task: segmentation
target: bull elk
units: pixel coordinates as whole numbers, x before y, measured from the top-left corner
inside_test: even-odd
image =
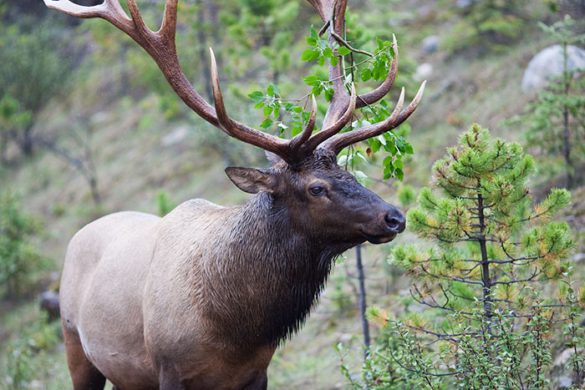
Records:
[[[377,244],[390,241],[406,227],[404,217],[398,210],[358,183],[353,176],[337,165],[336,156],[345,147],[381,134],[398,126],[414,112],[422,96],[424,83],[411,103],[404,109],[404,89],[391,116],[384,121],[344,133],[339,132],[352,120],[355,109],[377,102],[388,93],[396,77],[398,61],[396,40],[393,48],[395,53],[387,78],[371,92],[360,95],[344,85],[342,64],[330,65],[334,94],[320,131],[314,132],[316,121],[316,103],[313,97],[310,119],[302,132],[288,141],[249,127],[230,118],[224,105],[214,54],[210,51],[214,107],[205,101],[190,84],[179,64],[175,43],[178,0],[167,0],[161,27],[155,33],[145,25],[135,0],[127,0],[129,16],[117,0],[107,0],[96,6],[81,6],[66,0],[44,0],[47,6],[81,18],[103,18],[127,34],[149,53],[179,97],[198,115],[230,136],[270,152],[272,167],[264,170],[236,167],[226,168],[226,174],[239,189],[255,195],[243,206],[224,207],[199,199],[187,201],[162,218],[135,212],[120,212],[103,217],[82,228],[71,240],[67,250],[60,291],[62,323],[69,369],[75,390],[104,388],[106,378],[121,390],[176,389],[266,389],[267,383],[266,370],[277,345],[296,331],[305,319],[323,287],[331,268],[332,260],[346,250],[366,241]],[[344,30],[347,0],[308,0],[326,24],[330,41],[339,40]]]

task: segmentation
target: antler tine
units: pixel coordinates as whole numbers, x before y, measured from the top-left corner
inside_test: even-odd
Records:
[[[92,6],[83,6],[73,3],[68,0],[44,0],[45,5],[49,8],[57,10],[72,16],[83,18],[102,17],[107,7],[107,3],[103,3],[98,5]]]
[[[336,37],[344,36],[345,24],[345,16],[347,5],[347,0],[307,0],[319,14],[328,27],[328,31],[329,41],[332,46],[337,42]],[[330,104],[324,119],[324,127],[328,127],[337,122],[340,115],[345,112],[349,104],[350,97],[346,90],[344,80],[344,75],[341,60],[335,65],[330,64],[329,69],[329,77],[333,82],[333,97]]]
[[[375,103],[382,99],[382,98],[388,94],[394,83],[397,75],[398,69],[398,46],[396,37],[393,33],[393,41],[392,45],[394,56],[387,76],[385,80],[374,90],[368,93],[358,96],[357,108],[361,108]]]
[[[218,127],[227,134],[231,136],[232,135],[230,131],[233,127],[232,121],[227,114],[223,100],[223,95],[221,90],[217,65],[216,59],[212,48],[210,46],[209,50],[210,54],[211,68],[211,80],[213,91],[213,95],[215,104],[215,108],[217,116],[219,126]]]
[[[350,122],[353,116],[356,105],[356,93],[355,86],[356,85],[352,84],[351,89],[350,101],[348,106],[345,112],[337,121],[326,128],[317,133],[306,142],[304,146],[305,150],[310,151],[314,150],[324,141],[338,133],[346,124]]]
[[[101,18],[106,20],[113,24],[120,29],[126,32],[132,26],[131,20],[120,5],[118,0],[106,0],[100,4],[92,6],[82,6],[74,3],[68,0],[44,0],[45,5],[49,8],[62,12],[69,15],[81,18]]]
[[[138,6],[135,0],[127,0],[127,4],[136,30],[142,38],[143,37],[148,43],[148,41],[159,37],[158,34],[156,34],[151,30],[147,27],[141,14]],[[142,45],[144,44],[138,42]]]
[[[135,0],[128,0],[127,4],[130,11],[131,17],[128,16],[117,0],[105,0],[102,4],[95,6],[81,6],[73,3],[69,0],[44,0],[45,4],[49,7],[73,16],[84,18],[103,18],[128,35],[142,47],[146,50],[156,63],[173,89],[185,104],[205,120],[215,126],[219,126],[214,108],[200,96],[193,87],[180,66],[175,45],[176,16],[178,0],[166,0],[164,17],[160,29],[156,32],[151,31],[145,24],[140,14],[139,9]]]
[[[291,150],[296,151],[308,140],[312,133],[315,127],[316,121],[317,103],[314,95],[311,95],[311,111],[308,123],[302,132],[292,139],[289,146]]]
[[[160,28],[158,32],[166,40],[175,44],[175,36],[176,32],[177,18],[178,0],[168,0],[166,3],[164,13],[163,20]]]
[[[286,161],[290,163],[295,162],[295,156],[291,151],[289,147],[289,141],[287,141],[271,135],[246,126],[232,120],[228,115],[224,105],[223,96],[221,89],[215,56],[213,51],[210,47],[211,67],[211,78],[216,111],[219,127],[229,135],[246,143],[251,144],[278,155]]]
[[[402,87],[398,102],[397,102],[395,107],[393,111],[390,116],[391,117],[398,115],[402,110],[404,104],[405,96],[405,89],[406,88]]]
[[[421,85],[415,97],[409,105],[402,112],[402,107],[404,100],[404,88],[398,102],[391,116],[381,122],[363,127],[359,129],[349,132],[335,135],[319,146],[330,150],[336,154],[340,152],[343,148],[361,141],[380,135],[397,127],[409,118],[416,109],[422,98],[426,84],[425,80]]]

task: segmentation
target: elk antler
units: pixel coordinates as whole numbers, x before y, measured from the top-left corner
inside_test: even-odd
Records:
[[[397,110],[386,121],[348,133],[338,134],[351,120],[355,109],[374,103],[387,94],[393,84],[397,71],[397,45],[394,39],[394,50],[395,54],[388,77],[378,88],[369,93],[357,97],[353,86],[350,95],[345,89],[341,63],[330,67],[330,75],[334,85],[334,96],[327,112],[322,130],[311,137],[315,126],[317,106],[314,97],[311,98],[311,112],[309,120],[304,130],[291,140],[285,140],[255,129],[231,119],[226,111],[220,86],[215,56],[211,50],[211,75],[215,108],[202,98],[187,79],[179,63],[175,41],[178,0],[166,0],[162,24],[158,31],[152,31],[146,25],[141,15],[136,0],[127,0],[130,16],[124,11],[118,0],[106,0],[101,4],[94,6],[81,6],[68,0],[43,0],[48,7],[81,18],[103,18],[134,39],[152,57],[173,89],[185,104],[205,120],[235,138],[276,154],[290,164],[298,163],[311,154],[320,145],[338,153],[343,147],[384,132],[397,126],[409,117],[416,108],[422,94],[423,85],[417,96],[404,112]],[[340,38],[344,29],[347,0],[308,0],[330,27],[330,42]]]
[[[334,135],[319,146],[319,147],[331,150],[336,154],[348,146],[367,139],[377,136],[397,127],[409,118],[416,109],[421,99],[425,88],[426,80],[421,85],[415,97],[404,111],[403,108],[405,91],[403,87],[399,99],[391,115],[385,120],[376,124],[370,125],[348,132]]]
[[[324,126],[331,122],[336,122],[343,117],[342,113],[352,107],[361,108],[377,102],[387,95],[392,87],[397,76],[398,64],[398,44],[394,35],[392,46],[394,54],[388,74],[383,82],[371,92],[360,95],[354,100],[352,88],[352,96],[348,95],[343,81],[344,77],[341,60],[336,66],[331,65],[329,70],[330,78],[333,82],[333,98],[326,115]],[[413,100],[403,112],[402,109],[404,98],[404,88],[402,91],[398,102],[391,116],[384,121],[342,134],[333,133],[328,137],[322,137],[319,147],[331,150],[337,154],[344,148],[358,142],[381,134],[397,127],[407,119],[416,109],[422,97],[426,83],[426,81],[421,85],[417,94]],[[331,45],[336,42],[343,44],[343,38],[345,26],[345,15],[347,0],[307,0],[315,8],[325,23],[329,33],[329,41]]]
[[[128,35],[148,52],[157,64],[169,83],[182,100],[194,111],[204,119],[215,126],[218,124],[214,109],[195,91],[180,67],[175,44],[175,36],[177,17],[177,8],[178,0],[167,0],[161,27],[157,32],[151,31],[144,23],[135,0],[128,0],[127,2],[131,17],[129,17],[121,6],[118,0],[106,0],[101,4],[94,6],[82,6],[75,4],[68,0],[44,0],[47,7],[58,10],[72,16],[83,18],[101,18],[106,20]]]

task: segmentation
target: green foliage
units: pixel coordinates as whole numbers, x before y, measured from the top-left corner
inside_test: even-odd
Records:
[[[403,185],[400,189],[398,193],[398,196],[400,203],[403,207],[407,207],[411,205],[415,200],[416,199],[415,192],[414,188],[412,186],[408,185]]]
[[[310,115],[306,110],[311,95],[317,97],[323,94],[326,101],[331,101],[334,92],[333,83],[324,67],[326,65],[338,65],[340,61],[347,61],[344,83],[347,88],[359,79],[363,82],[384,79],[388,73],[394,55],[391,41],[375,38],[375,49],[373,53],[357,49],[345,41],[332,43],[318,32],[315,28],[311,28],[307,41],[308,47],[301,55],[301,60],[317,63],[311,75],[305,77],[304,81],[311,89],[303,106],[284,101],[277,86],[270,84],[265,91],[255,91],[248,95],[254,101],[256,108],[263,110],[264,120],[260,126],[266,130],[275,126],[283,136],[290,127],[290,136],[295,136],[301,132]],[[364,181],[367,177],[356,165],[357,161],[368,162],[368,158],[379,152],[383,152],[382,164],[384,171],[384,179],[396,178],[402,180],[404,175],[403,168],[403,157],[414,153],[412,145],[406,141],[405,135],[410,131],[407,124],[400,129],[368,140],[367,150],[363,151],[358,147],[353,147],[341,153],[339,159],[339,164],[352,169],[360,181]],[[383,99],[379,104],[367,106],[361,110],[362,117],[352,124],[352,128],[365,126],[382,121],[390,116],[393,108]],[[362,30],[357,26],[351,30],[357,37],[362,36]],[[284,123],[286,119],[285,114],[290,116],[290,122]],[[348,24],[353,25],[352,18],[348,18]]]
[[[157,203],[158,215],[162,217],[164,216],[173,210],[176,206],[169,198],[169,194],[164,191],[159,191],[156,199]]]
[[[328,63],[335,66],[339,63],[340,57],[352,53],[347,47],[341,47],[337,44],[330,46],[328,39],[319,35],[316,29],[312,27],[309,35],[306,40],[309,48],[304,51],[301,57],[302,61],[315,61],[320,65],[324,65]]]
[[[4,295],[13,297],[25,293],[34,281],[38,273],[46,267],[45,260],[30,243],[32,237],[39,232],[40,228],[38,223],[24,213],[16,197],[8,193],[0,194],[0,287],[0,297]]]
[[[32,116],[30,111],[23,110],[19,102],[7,93],[0,98],[0,162],[3,162],[7,159],[5,153],[10,139],[15,139],[18,134],[18,130],[29,127],[32,122]]]
[[[445,45],[448,50],[457,51],[472,48],[478,48],[489,49],[498,51],[505,50],[511,42],[518,39],[528,24],[524,9],[529,3],[525,0],[483,0],[481,1],[474,1],[462,11],[459,21],[455,23],[449,36],[445,41]]]
[[[581,295],[579,298],[579,291],[574,286],[574,282],[569,279],[562,287],[561,291],[568,306],[568,320],[563,323],[562,332],[565,342],[565,347],[572,352],[567,364],[570,368],[573,374],[573,381],[576,385],[585,384],[585,354],[583,354],[583,346],[585,338],[585,328],[579,323],[579,319],[582,314],[581,308],[585,303],[585,289],[581,289]]]
[[[247,1],[240,6],[236,3],[235,7],[223,9],[222,14],[222,21],[226,27],[228,34],[226,41],[222,43],[223,48],[228,48],[232,56],[231,60],[237,62],[242,69],[233,69],[233,73],[243,72],[246,66],[252,66],[256,59],[253,54],[259,53],[268,64],[271,81],[275,84],[279,83],[282,75],[291,68],[291,49],[297,38],[295,29],[290,26],[292,20],[296,18],[299,13],[299,2],[287,2],[283,0],[264,0],[259,2],[253,1]]]
[[[0,64],[0,84],[2,88],[0,95],[1,107],[0,119],[4,131],[8,131],[11,139],[17,142],[23,153],[30,155],[33,149],[32,126],[40,112],[51,98],[66,88],[71,66],[69,58],[54,48],[55,42],[62,39],[51,20],[43,23],[14,25],[3,23],[0,27],[0,51],[2,51],[2,60]]]
[[[278,86],[273,84],[269,84],[265,92],[261,91],[254,91],[247,96],[255,103],[255,108],[262,109],[264,120],[259,126],[264,129],[270,129],[276,126],[280,135],[293,137],[302,132],[303,129],[310,117],[310,113],[302,107],[291,102],[284,101],[281,96]]]
[[[5,373],[0,379],[0,383],[6,390],[16,390],[29,389],[32,381],[42,375],[48,375],[47,370],[47,363],[43,359],[39,359],[40,355],[46,355],[56,348],[60,341],[60,325],[58,322],[48,323],[43,317],[30,325],[23,329],[18,339],[12,340],[6,347],[5,354]]]
[[[540,92],[534,101],[529,104],[525,115],[516,118],[511,122],[526,128],[525,135],[528,145],[544,157],[542,163],[549,176],[558,174],[561,167],[567,173],[567,186],[572,187],[576,184],[574,178],[579,175],[579,168],[585,161],[585,144],[580,141],[585,135],[585,78],[580,73],[584,70],[568,69],[568,45],[585,42],[585,34],[574,33],[577,23],[567,15],[564,19],[549,26],[541,24],[542,29],[562,47],[564,68],[560,77],[553,79],[545,89]]]
[[[539,204],[533,205],[526,183],[534,168],[533,159],[517,144],[491,138],[489,132],[474,124],[470,130],[462,135],[457,146],[448,149],[447,155],[433,165],[433,183],[440,191],[426,187],[419,195],[418,206],[408,211],[408,226],[420,236],[431,240],[435,245],[427,250],[421,250],[411,245],[399,246],[393,250],[392,261],[414,276],[417,281],[410,289],[413,303],[428,308],[426,312],[407,314],[398,321],[388,321],[384,334],[372,351],[362,373],[363,383],[371,388],[520,388],[541,389],[548,388],[552,366],[552,335],[564,332],[564,339],[577,350],[585,345],[583,336],[572,337],[570,324],[575,322],[566,314],[580,312],[575,293],[565,293],[570,270],[564,260],[573,246],[568,224],[550,219],[570,203],[570,195],[566,190],[556,189]],[[583,364],[573,365],[575,378],[583,376]]]
[[[1,126],[0,131],[10,131],[10,129],[21,128],[28,126],[32,121],[32,115],[30,111],[24,110],[21,106],[20,102],[8,94],[5,94],[0,101],[0,124]]]
[[[341,275],[333,275],[329,284],[328,299],[332,300],[333,307],[336,312],[336,317],[349,317],[355,307],[354,297],[347,291],[348,282],[345,276]]]
[[[372,80],[380,81],[384,79],[387,74],[394,55],[392,52],[392,41],[376,38],[375,43],[375,49],[373,53],[358,49],[353,46],[345,46],[335,43],[331,45],[327,39],[320,37],[315,29],[311,28],[307,41],[309,48],[304,51],[301,58],[305,61],[310,62],[316,62],[320,67],[329,64],[335,66],[344,58],[350,61],[348,72],[345,77],[345,84],[348,85],[359,80],[366,82]],[[327,100],[331,100],[333,92],[331,88],[332,82],[321,68],[317,68],[316,73],[310,76],[305,77],[304,81],[308,86],[312,87],[312,93],[317,96],[324,92]]]

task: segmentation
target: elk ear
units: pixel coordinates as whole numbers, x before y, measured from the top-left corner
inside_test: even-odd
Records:
[[[257,169],[252,168],[232,167],[227,167],[225,171],[230,180],[240,189],[245,192],[254,194],[260,192],[268,192],[272,194],[275,180],[270,174]]]

